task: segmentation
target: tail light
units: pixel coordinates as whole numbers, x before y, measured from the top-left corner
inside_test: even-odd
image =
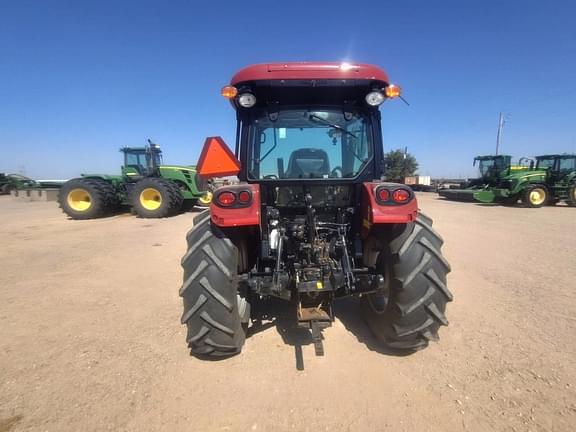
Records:
[[[252,201],[252,193],[250,189],[239,189],[236,187],[228,189],[217,190],[213,199],[214,204],[220,207],[227,208],[238,208],[247,207],[251,205]]]
[[[240,203],[246,204],[250,202],[251,200],[251,196],[250,192],[246,191],[242,191],[238,193],[238,199]]]
[[[236,197],[234,193],[226,191],[219,193],[216,200],[221,206],[228,207],[232,206],[235,202],[236,201]]]
[[[390,192],[388,189],[384,188],[379,188],[377,192],[377,196],[379,201],[383,202],[387,202],[390,198]]]
[[[374,189],[374,193],[377,203],[383,205],[402,205],[407,203],[411,201],[414,196],[412,191],[408,188],[403,186],[395,185],[379,185]]]
[[[410,200],[411,196],[410,192],[409,192],[405,189],[398,189],[393,192],[392,197],[393,201],[397,203],[404,203]]]

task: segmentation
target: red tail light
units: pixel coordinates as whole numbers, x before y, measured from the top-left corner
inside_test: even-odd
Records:
[[[393,201],[403,204],[410,200],[411,196],[410,192],[405,189],[398,189],[393,192],[392,197]]]
[[[377,195],[380,201],[385,202],[389,200],[390,198],[390,194],[389,190],[384,188],[381,188],[377,190]]]
[[[217,202],[221,205],[227,207],[231,206],[236,202],[236,198],[235,194],[231,192],[226,191],[219,194],[218,194],[217,198]]]
[[[251,196],[250,192],[246,191],[241,191],[238,195],[238,199],[242,204],[246,204],[250,202],[251,198]]]
[[[383,205],[401,205],[405,204],[409,202],[413,199],[413,193],[407,188],[399,185],[393,184],[378,184],[374,189],[374,196],[378,204]]]
[[[214,194],[213,202],[216,205],[223,208],[238,208],[249,207],[253,201],[253,196],[252,191],[243,185],[234,185],[218,189]]]

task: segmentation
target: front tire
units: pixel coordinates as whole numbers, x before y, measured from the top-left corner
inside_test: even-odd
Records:
[[[375,336],[387,347],[395,351],[409,353],[425,348],[431,340],[437,340],[439,327],[448,324],[445,314],[446,304],[454,299],[446,285],[446,276],[450,271],[450,265],[441,254],[442,239],[432,228],[432,220],[421,213],[415,223],[398,225],[387,231],[381,230],[377,236],[370,238],[365,249],[365,257],[373,256],[375,266],[379,273],[383,274],[386,282],[385,292],[380,294],[370,294],[362,298],[362,312],[365,320]]]
[[[204,195],[197,200],[197,205],[204,208],[209,207],[212,201],[213,195],[211,191],[207,191]]]
[[[99,218],[111,214],[118,204],[118,200],[115,188],[111,183],[105,180],[96,178],[78,178],[67,181],[60,189],[58,198],[59,204],[64,213],[73,219],[81,220]]]
[[[515,196],[511,196],[503,198],[500,201],[501,204],[505,206],[515,206],[518,201],[518,195],[513,195]]]
[[[217,358],[228,357],[239,353],[245,341],[245,334],[243,323],[247,325],[250,315],[250,308],[244,297],[240,296],[238,290],[238,251],[235,245],[216,227],[211,224],[208,210],[195,217],[194,226],[187,236],[188,249],[181,262],[184,272],[184,282],[180,290],[184,305],[184,311],[180,322],[187,325],[187,342],[193,355],[202,358]]]
[[[131,194],[131,203],[134,210],[137,215],[143,218],[161,218],[174,215],[182,209],[183,201],[183,197],[177,184],[171,181],[160,178],[146,178],[139,181],[134,187]]]
[[[0,187],[0,195],[7,195],[11,193],[11,191],[15,189],[14,186],[8,183],[1,186]]]

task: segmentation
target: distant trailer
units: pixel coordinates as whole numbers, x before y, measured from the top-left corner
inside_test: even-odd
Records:
[[[431,185],[431,176],[409,176],[404,178],[404,184],[408,185],[411,189],[415,191],[419,191],[430,192],[435,191],[435,187]]]
[[[416,175],[418,176],[413,176],[405,177],[405,179],[404,183],[411,186],[414,185],[430,186],[431,184],[431,177],[429,176],[422,176]]]

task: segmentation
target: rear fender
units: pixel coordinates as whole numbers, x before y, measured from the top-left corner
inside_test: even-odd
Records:
[[[372,229],[373,225],[407,223],[415,221],[418,214],[418,206],[416,198],[412,191],[412,198],[406,204],[381,204],[377,202],[374,191],[377,186],[384,185],[392,191],[397,188],[401,188],[410,190],[410,188],[401,184],[377,182],[363,182],[362,199],[362,231],[365,236]]]
[[[213,192],[213,198],[210,206],[211,222],[220,227],[260,226],[260,211],[261,207],[260,188],[258,184],[239,184],[235,185],[222,186]],[[251,193],[251,200],[249,204],[235,207],[236,206],[224,207],[218,204],[218,196],[224,192],[232,192],[237,197],[241,191],[247,191]]]

